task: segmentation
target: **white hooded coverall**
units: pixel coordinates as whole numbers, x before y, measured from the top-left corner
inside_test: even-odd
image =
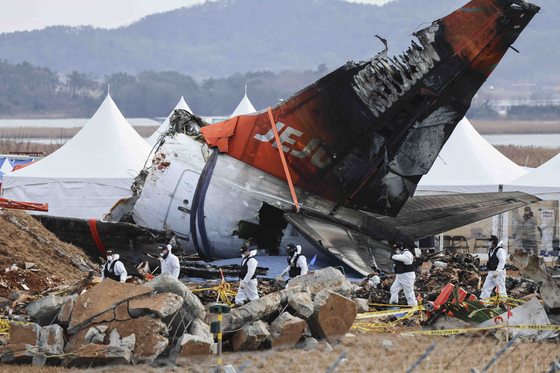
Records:
[[[401,274],[396,274],[394,283],[391,287],[390,291],[391,295],[390,300],[390,304],[398,304],[398,295],[401,290],[403,290],[407,300],[407,304],[415,307],[418,303],[415,296],[414,292],[415,272],[406,272]],[[409,251],[405,249],[401,254],[393,255],[392,259],[395,261],[400,261],[407,265],[413,264],[414,258],[413,254]]]
[[[113,256],[113,260],[106,262],[102,269],[101,273],[102,273],[101,281],[103,281],[105,278],[104,274],[105,270],[109,265],[115,261],[117,261],[114,265],[113,270],[116,275],[120,276],[120,282],[123,283],[126,281],[127,276],[127,272],[125,268],[123,262],[119,261],[120,255],[118,254],[114,254]]]
[[[254,275],[257,268],[258,262],[255,257],[257,250],[252,250],[254,251],[250,251],[249,255],[245,256],[242,261],[242,267],[246,262],[248,268],[247,273],[243,279],[239,282],[245,284],[245,288],[243,289],[239,286],[238,292],[235,298],[235,304],[242,305],[247,299],[251,300],[258,299],[259,297],[257,289],[257,278],[252,279],[253,275]]]
[[[171,253],[171,245],[168,245],[168,255],[164,258],[160,256],[160,268],[162,274],[167,273],[176,279],[178,279],[180,272],[180,265],[178,257]]]
[[[480,299],[486,299],[490,297],[493,289],[498,286],[498,291],[501,296],[507,296],[505,281],[506,277],[506,271],[504,268],[506,263],[507,255],[506,251],[502,246],[502,241],[500,241],[497,246],[489,251],[489,259],[497,249],[497,253],[496,255],[499,261],[498,265],[495,271],[489,271],[485,281],[483,287],[480,297]],[[496,272],[498,273],[498,277],[493,277]]]
[[[296,267],[301,269],[300,275],[295,277],[298,277],[307,274],[308,272],[308,268],[307,261],[305,256],[300,254],[302,249],[300,245],[297,245],[296,248],[297,249],[295,254],[290,259],[290,264],[293,264],[293,262],[298,255],[300,255],[298,259],[296,265]],[[291,265],[288,265],[288,266],[282,273],[281,277],[285,276],[284,275],[289,273]]]

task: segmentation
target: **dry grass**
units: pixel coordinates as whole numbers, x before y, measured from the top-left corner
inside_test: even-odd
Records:
[[[491,335],[472,337],[461,336],[453,337],[414,337],[390,334],[370,333],[345,338],[341,344],[334,346],[333,352],[307,351],[293,349],[281,351],[269,350],[241,353],[224,353],[224,365],[231,364],[237,369],[247,361],[248,365],[244,372],[299,373],[325,372],[343,352],[347,352],[347,356],[338,366],[335,372],[405,372],[413,365],[432,343],[437,342],[437,346],[415,371],[431,373],[440,372],[469,372],[473,366],[480,371],[498,352],[506,343],[498,341]],[[550,362],[560,358],[560,350],[557,343],[520,342],[516,344],[502,355],[489,371],[502,373],[519,372],[542,372],[548,369]],[[176,367],[156,368],[145,365],[100,367],[87,371],[100,372],[143,372],[152,373],[175,372],[209,372],[209,366],[216,363],[216,357],[212,356],[203,363],[182,368]],[[7,372],[38,373],[49,373],[68,372],[68,369],[54,367],[38,369],[30,366],[9,367]],[[380,346],[385,339],[394,343],[393,347],[385,348]]]
[[[555,156],[560,153],[560,148],[549,148],[529,146],[503,145],[497,145],[495,148],[515,163],[521,166],[525,166],[527,161],[527,167],[537,167],[546,162]],[[529,156],[528,163],[527,160],[527,156]]]
[[[471,120],[470,122],[479,133],[484,134],[541,134],[560,133],[560,121],[523,121],[501,120]]]

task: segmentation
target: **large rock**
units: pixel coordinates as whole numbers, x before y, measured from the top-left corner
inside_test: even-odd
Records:
[[[186,365],[190,362],[195,362],[199,363],[203,361],[210,355],[213,343],[213,340],[205,339],[188,334],[184,334],[170,353],[170,360],[179,365]]]
[[[344,297],[329,290],[325,289],[317,294],[314,301],[314,312],[310,319],[310,325],[314,337],[318,339],[328,339],[329,343],[334,343],[342,339],[352,326],[357,314],[357,304],[349,298]]]
[[[308,290],[303,284],[299,284],[297,285],[291,286],[278,292],[280,294],[281,298],[281,302],[282,306],[285,306],[289,301],[292,297],[297,296],[300,292],[304,291],[308,291]]]
[[[196,320],[192,321],[188,329],[188,334],[190,334],[198,337],[202,339],[211,340],[213,340],[213,336],[211,332],[210,331],[210,326],[199,319],[194,319]]]
[[[122,347],[89,344],[79,349],[74,356],[68,357],[65,362],[65,365],[70,366],[84,365],[91,366],[114,364],[129,364],[132,356],[130,349]]]
[[[281,310],[281,297],[279,293],[272,293],[258,299],[254,300],[243,306],[237,309],[232,310],[230,313],[223,315],[222,330],[225,332],[236,330],[238,329],[246,323],[257,320],[264,320],[273,313]]]
[[[301,292],[295,296],[290,299],[288,303],[297,313],[299,315],[306,319],[313,314],[313,303],[310,295],[306,292]]]
[[[266,340],[270,335],[267,324],[260,320],[254,322],[244,326],[237,332],[233,335],[232,340],[233,351],[245,351],[254,350],[258,348],[260,344]]]
[[[66,325],[70,322],[71,314],[74,307],[75,302],[78,296],[79,295],[75,294],[71,296],[70,296],[61,308],[61,309],[58,315],[58,320],[60,324]]]
[[[37,321],[40,326],[49,325],[56,319],[57,315],[67,300],[71,298],[71,296],[67,297],[61,297],[53,295],[51,295],[41,298],[27,306],[27,314],[32,318]]]
[[[367,299],[359,298],[355,298],[354,301],[356,302],[357,306],[358,313],[364,313],[369,312],[369,303]]]
[[[286,311],[270,324],[269,331],[270,334],[266,341],[268,346],[272,348],[292,348],[299,341],[307,327],[305,320],[293,316]]]
[[[122,322],[115,321],[110,324],[106,334],[109,335],[116,329],[121,339],[125,339],[133,334],[135,335],[135,343],[132,358],[132,362],[136,364],[141,363],[151,363],[164,351],[168,344],[168,337],[167,325],[158,320],[147,316],[144,316],[137,319],[133,319]],[[108,342],[106,337],[105,342]]]
[[[303,275],[289,280],[288,284],[290,288],[299,284],[309,287],[312,297],[324,289],[328,289],[345,297],[349,297],[352,292],[352,285],[339,270],[331,267],[328,267],[323,269],[315,271],[306,275]]]
[[[13,303],[11,300],[6,298],[0,297],[0,310],[4,310],[11,307]]]
[[[68,334],[74,334],[97,317],[107,313],[107,311],[111,311],[114,319],[114,309],[124,302],[129,300],[153,292],[152,287],[117,282],[110,279],[106,279],[92,289],[80,295],[76,300],[72,313],[68,329]]]
[[[37,344],[41,351],[46,353],[49,355],[59,355],[63,354],[64,342],[64,335],[63,330],[61,326],[54,324],[56,325],[45,326],[40,329]]]
[[[31,345],[23,344],[12,344],[0,347],[1,356],[0,361],[4,364],[12,363],[25,364],[31,364],[34,356],[36,352],[38,352],[36,347]]]
[[[183,306],[183,299],[182,297],[172,293],[163,293],[161,294],[154,294],[141,296],[130,300],[128,304],[128,311],[130,315],[135,318],[148,314],[153,313],[161,318],[165,318],[176,313]]]
[[[143,285],[148,286],[154,289],[158,294],[167,293],[172,293],[178,295],[183,298],[185,307],[184,310],[185,315],[190,322],[196,318],[204,320],[205,314],[205,309],[199,298],[195,295],[181,282],[168,274],[161,274],[152,280]]]
[[[19,344],[27,344],[32,346],[36,346],[39,338],[39,334],[41,327],[37,324],[21,324],[13,322],[10,325],[10,344],[14,345]]]

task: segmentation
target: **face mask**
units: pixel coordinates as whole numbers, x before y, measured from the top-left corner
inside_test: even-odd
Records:
[[[163,252],[159,252],[160,257],[163,257],[165,254]]]
[[[488,247],[491,248],[492,247],[492,243],[490,240],[488,243]]]
[[[400,249],[396,249],[396,253],[399,254],[401,253],[401,250]]]
[[[111,255],[106,257],[108,258],[107,259],[109,262],[113,260],[114,257]]]

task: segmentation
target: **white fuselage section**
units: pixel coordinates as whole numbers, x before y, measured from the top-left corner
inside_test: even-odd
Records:
[[[258,224],[258,212],[265,203],[287,212],[295,210],[288,184],[227,155],[219,154],[204,201],[205,224],[210,248],[215,258],[230,258],[239,256],[239,249],[245,241],[237,236],[240,220]],[[153,159],[153,163],[139,199],[136,203],[133,212],[133,218],[138,225],[150,228],[161,229],[169,228],[176,234],[189,253],[195,253],[190,227],[190,212],[196,188],[209,151],[204,144],[185,135],[179,134],[172,138],[168,137]],[[286,228],[280,247],[281,251],[289,243],[301,244],[305,254],[309,255],[317,253],[316,249],[290,225]],[[308,208],[319,207],[323,210],[335,207],[333,203],[296,188],[299,204]],[[280,157],[269,161],[280,162]]]

